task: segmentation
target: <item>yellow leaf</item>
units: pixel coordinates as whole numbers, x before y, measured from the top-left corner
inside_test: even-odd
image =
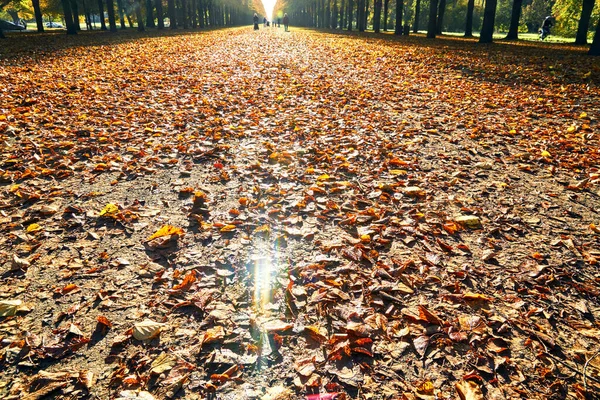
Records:
[[[570,126],[567,130],[568,133],[571,133],[575,131],[576,129],[576,127],[574,126]]]
[[[551,155],[547,150],[543,150],[541,153],[542,157],[547,158],[551,157]]]
[[[585,118],[587,117],[587,113],[586,112],[582,112],[579,116],[579,118]]]
[[[119,208],[116,204],[108,203],[100,213],[100,217],[112,217],[119,212]]]
[[[230,232],[236,230],[237,226],[232,224],[228,224],[224,226],[220,229],[220,232]]]
[[[391,175],[396,175],[394,176],[401,175],[407,175],[407,171],[405,170],[398,169],[394,169],[389,171]]]
[[[162,227],[151,236],[147,240],[152,240],[161,237],[168,236],[176,234],[180,236],[184,235],[184,230],[181,228],[176,227],[169,225],[165,225]]]
[[[26,228],[26,232],[29,233],[36,232],[42,230],[42,228],[39,224],[35,223],[32,224],[31,224]]]
[[[316,179],[319,181],[325,181],[331,178],[330,177],[328,174],[327,174],[323,174]]]

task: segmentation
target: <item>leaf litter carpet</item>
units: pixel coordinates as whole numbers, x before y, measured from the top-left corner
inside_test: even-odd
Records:
[[[484,46],[463,39],[377,36],[245,28],[210,32],[83,34],[76,37],[11,35],[0,51],[0,267],[0,396],[7,399],[78,398],[162,399],[166,398],[261,399],[585,399],[600,391],[599,323],[600,259],[599,65],[579,48],[507,43]]]

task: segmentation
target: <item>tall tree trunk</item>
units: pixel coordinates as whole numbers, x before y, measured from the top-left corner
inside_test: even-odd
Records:
[[[357,19],[358,31],[360,32],[364,32],[365,28],[364,23],[365,0],[358,0]]]
[[[204,7],[203,0],[198,0],[198,5],[199,23],[199,28],[202,29],[205,27],[204,16],[204,12],[203,14]]]
[[[191,18],[191,23],[193,28],[196,29],[198,25],[197,16],[197,0],[191,0],[190,6]]]
[[[493,40],[493,36],[495,25],[495,17],[497,5],[497,0],[486,0],[484,12],[484,17],[481,31],[480,36],[479,43],[491,43]]]
[[[404,4],[403,0],[396,0],[395,26],[395,29],[394,34],[397,35],[402,35],[403,31],[402,22],[403,24],[403,14]]]
[[[382,0],[374,0],[374,5],[373,27],[375,33],[380,33],[381,17],[382,4]]]
[[[38,0],[32,0],[32,5],[34,9],[34,13],[36,22],[37,30],[38,33],[44,32],[43,18],[40,5],[40,1]]]
[[[6,37],[4,34],[3,30],[0,28],[0,39],[5,39]]]
[[[155,4],[157,17],[157,23],[158,29],[164,29],[164,20],[163,7],[162,0],[155,0]]]
[[[418,32],[419,28],[420,11],[421,7],[421,0],[416,0],[415,11],[415,19],[414,21],[413,32],[416,33]]]
[[[466,20],[465,33],[464,37],[473,37],[473,18],[474,12],[475,0],[470,0],[468,1],[467,10]]]
[[[61,0],[67,32],[65,32],[69,35],[72,35],[77,34],[77,30],[75,25],[73,21],[73,16],[71,6],[71,4],[69,0]]]
[[[368,26],[369,5],[369,0],[365,0],[364,12],[363,17],[363,24],[364,30],[366,30]]]
[[[73,22],[77,31],[81,31],[80,21],[80,17],[78,7],[77,0],[70,0],[71,5]]]
[[[589,50],[588,55],[595,56],[600,56],[600,19],[598,19],[598,21],[595,32],[592,44]]]
[[[438,0],[430,0],[430,4],[429,17],[428,25],[427,38],[434,38],[436,37],[437,27],[437,18],[438,4]]]
[[[325,15],[324,22],[325,28],[330,28],[331,26],[331,4],[330,0],[325,0],[326,5],[325,6]]]
[[[513,3],[511,15],[511,20],[509,30],[505,39],[510,40],[518,40],[518,33],[520,17],[522,8],[522,4],[523,0],[514,0]]]
[[[388,26],[389,6],[389,1],[391,0],[384,0],[383,5],[383,30],[387,32]]]
[[[141,32],[145,31],[144,22],[144,18],[141,5],[141,0],[137,0],[134,4],[138,26],[137,31]]]
[[[338,18],[339,12],[337,2],[338,4],[337,0],[333,0],[332,22],[332,29],[337,29],[338,25]]]
[[[590,18],[595,4],[595,0],[583,0],[581,15],[578,23],[578,27],[576,37],[575,44],[587,44],[587,37],[589,26]]]
[[[90,15],[87,5],[88,4],[84,1],[86,0],[82,0],[82,3],[84,11],[84,18],[87,30],[91,30],[93,29],[92,27]]]
[[[154,28],[155,26],[153,8],[153,4],[152,0],[146,0],[146,26],[150,28]]]
[[[117,30],[116,20],[113,0],[106,0],[107,4],[107,10],[109,22],[110,31],[112,32],[116,32]]]
[[[101,30],[107,30],[106,24],[104,18],[104,4],[103,0],[98,0],[97,3],[98,5],[99,15],[101,26]]]
[[[190,28],[189,27],[188,20],[188,12],[187,1],[185,0],[181,0],[181,4],[180,2],[181,8],[181,16],[183,24],[183,28],[186,29]]]
[[[125,23],[125,19],[124,14],[122,0],[117,0],[117,5],[118,13],[120,21],[121,29],[126,29]]]
[[[167,10],[170,23],[170,29],[176,29],[177,27],[176,12],[175,4],[175,0],[168,0],[167,5],[168,3],[168,10]]]
[[[446,6],[446,0],[439,0],[439,6],[437,20],[437,29],[436,27],[437,34],[442,34],[442,30],[443,20],[445,12]]]
[[[134,28],[133,19],[132,21],[131,14],[129,13],[127,13],[125,14],[130,28]]]
[[[354,0],[348,0],[347,13],[347,30],[352,32],[353,16]]]
[[[340,29],[344,29],[345,25],[346,7],[346,0],[341,0],[340,13],[340,21],[339,25]]]

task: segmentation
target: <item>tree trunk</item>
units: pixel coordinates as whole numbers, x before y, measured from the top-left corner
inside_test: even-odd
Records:
[[[474,10],[475,0],[469,0],[468,2],[466,20],[465,33],[464,37],[473,37],[473,20]]]
[[[365,0],[358,0],[357,19],[358,32],[364,32],[365,29],[364,24],[364,18]]]
[[[199,23],[199,28],[202,29],[205,27],[204,19],[204,15],[203,11],[204,9],[204,5],[202,0],[198,0],[198,5]]]
[[[347,30],[352,32],[353,16],[354,0],[348,0],[347,13]]]
[[[339,25],[340,29],[344,29],[345,25],[346,7],[346,2],[345,0],[341,0],[340,13],[340,21]]]
[[[104,18],[104,5],[103,0],[98,0],[97,3],[98,3],[98,7],[100,20],[101,26],[101,30],[107,30],[107,29]]]
[[[62,4],[65,22],[66,27],[68,35],[72,35],[77,34],[77,30],[73,21],[73,16],[71,8],[71,4],[69,0],[61,0],[61,4]]]
[[[403,19],[403,13],[404,5],[403,0],[396,0],[395,26],[395,30],[394,33],[396,35],[402,35],[403,31],[403,25],[402,27]]]
[[[598,21],[592,44],[589,50],[588,55],[595,56],[600,56],[600,19],[598,19]]]
[[[374,5],[373,27],[375,33],[380,33],[381,17],[382,4],[382,0],[375,0]]]
[[[434,38],[436,37],[437,27],[437,18],[438,4],[438,0],[430,0],[430,4],[429,17],[428,25],[427,38]]]
[[[495,17],[497,5],[497,0],[486,0],[484,12],[484,17],[481,31],[480,36],[479,43],[491,43],[493,40],[493,36],[495,24]]]
[[[364,4],[363,24],[364,30],[366,30],[368,26],[368,22],[369,6],[369,0],[365,0],[364,2],[365,6]]]
[[[421,8],[421,0],[416,0],[415,11],[415,17],[413,29],[413,33],[417,33],[419,29],[420,10]]]
[[[512,8],[511,19],[509,30],[505,39],[510,40],[518,40],[518,33],[520,17],[522,8],[522,4],[523,0],[514,0]]]
[[[6,12],[10,15],[13,21],[12,21],[13,23],[18,25],[19,24],[19,20],[18,11],[12,10],[7,10]]]
[[[580,44],[582,45],[587,44],[587,37],[589,26],[590,18],[595,4],[595,0],[583,0],[581,15],[578,23],[578,27],[576,37],[575,44]]]
[[[113,0],[106,0],[108,17],[110,30],[112,32],[116,32],[117,30],[116,19]]]
[[[188,21],[188,12],[187,1],[185,0],[181,0],[181,4],[180,2],[181,8],[181,18],[183,23],[183,27],[184,29],[188,29],[189,28]]]
[[[176,29],[177,27],[176,17],[175,0],[168,0],[167,2],[168,6],[168,10],[167,10],[170,23],[170,29]]]
[[[131,15],[130,13],[127,13],[125,14],[130,28],[134,28],[134,25],[132,20]]]
[[[81,31],[80,21],[80,17],[78,7],[77,0],[70,0],[71,5],[73,22],[77,31]]]
[[[158,29],[164,29],[164,18],[162,0],[155,0],[155,5],[157,17],[157,25]]]
[[[437,20],[437,26],[436,31],[437,29],[437,34],[442,34],[442,30],[443,20],[445,12],[446,6],[446,0],[439,0],[439,6]]]
[[[6,37],[4,34],[2,29],[0,27],[0,39],[5,39]]]
[[[38,0],[32,0],[32,5],[34,9],[34,13],[36,22],[37,30],[38,33],[44,32],[43,18],[40,6],[40,1]]]
[[[141,0],[137,0],[134,4],[136,15],[137,22],[138,26],[137,31],[141,32],[145,31],[144,22],[144,18],[141,5]]]
[[[388,24],[389,4],[389,2],[391,0],[384,0],[383,7],[383,30],[387,32]]]
[[[121,29],[126,29],[125,23],[125,19],[123,9],[122,0],[117,0],[117,3],[118,13],[120,21]]]
[[[198,24],[197,19],[197,0],[191,0],[190,8],[191,16],[191,24],[194,29],[197,28]]]
[[[150,28],[154,28],[155,26],[152,0],[146,0],[146,26]]]

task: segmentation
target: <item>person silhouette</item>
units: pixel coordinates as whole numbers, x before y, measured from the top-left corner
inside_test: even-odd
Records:
[[[257,13],[255,13],[253,17],[254,26],[254,30],[258,30],[259,28],[259,24],[258,26],[259,19]]]
[[[285,13],[283,19],[284,28],[285,32],[288,32],[289,30],[289,18],[287,13]]]

